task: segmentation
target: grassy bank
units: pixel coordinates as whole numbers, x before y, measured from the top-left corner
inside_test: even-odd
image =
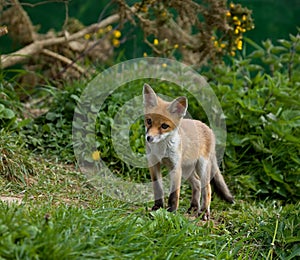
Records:
[[[146,202],[142,205],[135,205],[113,200],[100,193],[86,181],[85,177],[80,174],[76,169],[43,161],[43,166],[34,166],[39,174],[26,179],[27,185],[20,181],[12,182],[2,178],[2,198],[11,198],[13,202],[0,202],[1,221],[0,228],[1,237],[0,244],[0,256],[5,259],[171,259],[175,258],[180,259],[194,258],[201,259],[290,259],[300,254],[299,247],[300,223],[299,219],[300,209],[300,203],[283,205],[277,201],[257,201],[245,198],[237,198],[235,205],[230,205],[222,201],[215,196],[212,203],[212,219],[206,223],[185,213],[189,205],[187,192],[183,192],[179,210],[176,214],[161,210],[154,212],[149,212],[152,202]]]

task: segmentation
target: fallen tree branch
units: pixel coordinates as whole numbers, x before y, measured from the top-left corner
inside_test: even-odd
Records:
[[[0,37],[8,33],[8,31],[7,26],[0,26]]]
[[[32,55],[35,54],[39,53],[43,48],[43,43],[36,41],[21,49],[17,51],[10,54],[5,55],[1,55],[0,61],[1,63],[0,64],[1,68],[6,68],[22,62]]]
[[[36,54],[40,53],[44,48],[55,45],[78,39],[84,37],[84,35],[94,32],[101,28],[105,27],[113,23],[118,22],[120,18],[119,14],[115,14],[110,16],[102,21],[98,23],[93,24],[67,37],[63,36],[59,37],[55,37],[43,40],[37,40],[17,51],[12,53],[8,54],[1,55],[0,60],[0,67],[3,69],[25,61],[29,57]]]
[[[64,56],[50,50],[46,49],[42,49],[42,53],[49,56],[54,58],[72,67],[82,74],[86,73],[85,72],[85,71],[82,67],[78,65],[68,58],[67,58]]]

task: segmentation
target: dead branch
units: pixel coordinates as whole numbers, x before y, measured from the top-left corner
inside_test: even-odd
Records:
[[[67,37],[63,36],[59,37],[54,37],[47,39],[41,40],[37,40],[17,51],[9,54],[1,55],[0,61],[0,65],[2,69],[12,66],[16,64],[24,62],[29,57],[36,54],[40,53],[43,49],[47,47],[64,43],[78,39],[84,37],[84,35],[97,31],[99,29],[107,26],[118,21],[120,17],[118,14],[115,14],[110,16],[102,21],[98,23],[93,24]]]
[[[7,26],[0,26],[0,37],[8,33],[8,31]]]
[[[75,63],[73,63],[73,61],[69,59],[64,56],[50,50],[46,49],[42,49],[42,53],[49,56],[54,58],[72,67],[82,74],[86,73],[85,72],[85,70],[80,66]]]

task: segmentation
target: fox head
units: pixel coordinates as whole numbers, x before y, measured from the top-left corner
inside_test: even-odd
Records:
[[[146,135],[146,139],[148,143],[158,143],[163,140],[177,129],[180,124],[181,120],[185,115],[187,110],[188,102],[186,97],[179,97],[171,102],[164,101],[164,100],[157,96],[153,89],[147,84],[144,84],[143,91],[144,107],[145,119]]]

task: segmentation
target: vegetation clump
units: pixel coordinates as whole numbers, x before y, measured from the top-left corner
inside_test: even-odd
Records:
[[[300,37],[299,33],[277,41],[266,40],[261,45],[246,37],[245,33],[254,28],[251,11],[240,5],[217,0],[195,1],[167,1],[145,0],[129,5],[130,1],[118,0],[118,12],[87,26],[66,15],[63,30],[57,32],[39,33],[26,11],[23,4],[16,0],[0,1],[0,37],[14,36],[19,50],[13,53],[1,54],[0,89],[0,258],[11,259],[112,259],[179,259],[295,259],[300,256],[300,203]],[[216,94],[223,110],[227,129],[227,142],[221,168],[228,185],[234,192],[236,203],[229,206],[214,196],[212,201],[213,219],[204,222],[185,213],[189,206],[188,196],[192,191],[183,183],[180,210],[175,214],[171,214],[164,209],[153,212],[149,211],[150,203],[136,204],[113,199],[97,186],[103,179],[94,182],[81,172],[75,159],[72,138],[72,128],[82,128],[82,121],[90,117],[92,113],[82,113],[77,107],[88,82],[94,73],[125,59],[123,46],[130,37],[130,26],[142,28],[143,34],[139,46],[144,54],[176,59],[191,65],[203,75]],[[115,149],[111,134],[115,126],[116,114],[120,117],[132,110],[139,110],[134,106],[128,106],[129,110],[120,109],[132,99],[140,95],[145,78],[125,83],[115,91],[108,89],[109,95],[100,109],[91,105],[91,111],[97,118],[95,124],[87,132],[92,132],[93,149],[81,150],[91,165],[100,162],[122,181],[144,183],[150,180],[148,169],[135,167],[122,160]],[[152,78],[148,81],[164,95],[175,96],[187,95],[189,102],[189,112],[193,118],[209,123],[201,106],[191,94],[172,83]],[[145,153],[144,123],[141,115],[125,132],[132,152],[142,157]],[[19,198],[18,204],[1,201],[5,198]],[[29,88],[23,75],[33,77]],[[168,68],[167,61],[158,68],[164,70]],[[141,47],[143,40],[148,44],[147,50]],[[10,27],[21,21],[23,26]],[[10,67],[22,63],[23,68]],[[93,93],[95,99],[102,93]],[[122,200],[122,192],[117,193]],[[85,139],[79,134],[80,141]],[[66,1],[62,1],[68,10]]]

